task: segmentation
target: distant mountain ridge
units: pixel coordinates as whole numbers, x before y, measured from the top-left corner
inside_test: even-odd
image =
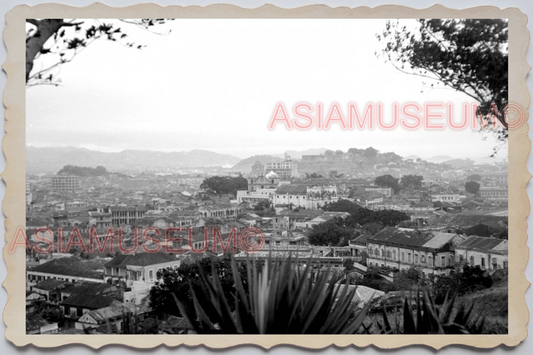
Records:
[[[434,163],[441,163],[447,161],[455,159],[451,157],[446,155],[438,155],[440,156],[435,156],[428,159],[426,159],[426,161]]]
[[[273,154],[272,156],[283,158],[284,158],[286,154],[292,158],[290,159],[298,159],[298,160],[302,159],[303,154],[304,155],[318,155],[323,154],[329,149],[323,148],[312,148],[310,149],[298,151],[294,150],[288,150],[283,154]]]
[[[193,150],[185,152],[166,152],[142,150],[126,150],[116,153],[91,150],[85,148],[63,147],[26,147],[26,169],[28,173],[40,173],[47,172],[56,173],[66,165],[74,165],[90,167],[104,166],[108,171],[130,170],[180,168],[186,168],[229,165],[233,166],[241,160],[237,157],[204,150]]]
[[[448,160],[441,163],[450,165],[455,168],[469,168],[473,166],[474,166],[475,162],[474,161],[467,158],[465,159],[456,159]]]

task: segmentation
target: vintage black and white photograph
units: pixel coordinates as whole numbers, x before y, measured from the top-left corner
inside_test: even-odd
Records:
[[[507,18],[340,19],[26,18],[25,236],[28,244],[25,263],[26,334],[129,334],[181,336],[189,334],[354,334],[358,335],[451,334],[509,334],[509,261],[508,194],[509,130],[524,122],[509,119],[508,111],[520,117],[520,109],[509,103],[508,19]]]

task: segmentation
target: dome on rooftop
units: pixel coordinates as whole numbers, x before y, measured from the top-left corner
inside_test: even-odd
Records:
[[[272,171],[270,172],[266,175],[267,180],[268,179],[275,179],[279,178],[279,175],[276,173]]]

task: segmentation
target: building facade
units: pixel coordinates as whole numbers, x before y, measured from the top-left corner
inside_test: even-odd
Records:
[[[367,249],[368,257],[367,261],[369,266],[384,266],[394,268],[400,270],[406,270],[413,267],[418,268],[424,275],[437,274],[448,274],[455,266],[455,260],[454,247],[464,241],[464,237],[453,233],[431,232],[422,232],[418,230],[392,227],[388,227],[367,239]]]
[[[52,185],[52,189],[59,192],[76,191],[80,188],[80,177],[71,175],[63,174],[53,176],[51,181]]]
[[[294,161],[287,157],[284,161],[280,162],[266,163],[266,172],[273,172],[277,174],[282,179],[287,179],[293,177],[298,177],[298,163]]]
[[[466,264],[470,266],[478,266],[485,270],[508,269],[508,240],[489,237],[469,236],[465,241],[455,247],[455,255],[456,261],[459,265]]]

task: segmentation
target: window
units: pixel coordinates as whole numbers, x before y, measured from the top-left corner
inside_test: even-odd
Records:
[[[423,265],[426,261],[425,258],[425,255],[421,255],[420,260],[420,261]]]
[[[404,262],[405,260],[405,254],[403,251],[401,254],[401,261]]]
[[[485,266],[485,259],[483,256],[481,259],[481,266],[484,270]]]
[[[475,262],[474,256],[471,256],[470,259],[470,265],[473,266],[474,266]]]
[[[441,259],[441,267],[445,267],[446,265],[446,260],[445,256],[442,256]]]
[[[149,270],[149,280],[152,281],[153,281],[154,277],[154,273],[153,270]]]
[[[414,257],[414,263],[416,263],[417,265],[418,261],[418,254],[415,254]]]
[[[394,250],[393,253],[393,260],[396,261],[396,250]]]
[[[408,253],[408,263],[411,263],[411,253]]]
[[[387,259],[391,259],[391,251],[389,251],[391,250],[387,251]]]

